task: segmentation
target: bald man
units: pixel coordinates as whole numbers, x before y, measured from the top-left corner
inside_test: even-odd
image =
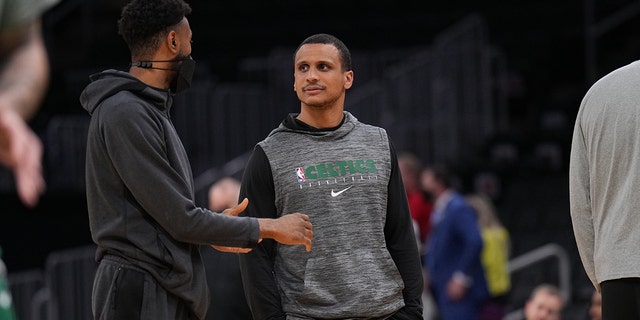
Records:
[[[560,320],[562,315],[562,310],[564,306],[564,300],[559,290],[556,286],[549,284],[543,284],[538,286],[533,290],[531,295],[525,306],[525,316],[526,320]]]
[[[210,187],[208,195],[209,203],[209,208],[214,211],[219,212],[227,208],[235,206],[237,204],[240,190],[240,182],[236,179],[232,177],[226,177],[221,179],[215,183]]]

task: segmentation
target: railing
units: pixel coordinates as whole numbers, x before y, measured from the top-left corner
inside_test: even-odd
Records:
[[[564,248],[554,243],[550,243],[514,258],[509,263],[509,271],[511,275],[548,259],[553,258],[557,259],[559,272],[558,277],[559,282],[558,287],[565,301],[570,301],[572,293],[571,284],[570,260]],[[520,320],[525,319],[524,316],[523,309],[521,308],[508,313],[502,320]]]
[[[93,257],[95,246],[88,246],[54,253],[47,260],[47,267],[45,272],[27,272],[13,275],[9,278],[16,303],[17,310],[26,320],[33,319],[48,319],[53,320],[60,319],[62,313],[68,319],[82,319],[90,315],[90,292],[94,273],[97,266]],[[552,258],[557,260],[559,273],[558,278],[558,287],[565,301],[570,301],[572,294],[571,281],[570,260],[565,250],[557,244],[550,243],[514,258],[509,263],[509,271],[512,275]],[[502,320],[520,320],[524,319],[523,307],[507,314]]]

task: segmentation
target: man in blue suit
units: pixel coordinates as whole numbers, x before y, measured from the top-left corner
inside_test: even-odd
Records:
[[[422,185],[425,190],[433,195],[435,202],[434,210],[431,216],[432,229],[427,242],[427,249],[424,264],[426,266],[430,289],[436,302],[440,316],[442,320],[471,320],[478,319],[482,307],[489,295],[481,261],[481,253],[483,242],[477,222],[477,216],[461,195],[452,188],[452,177],[445,166],[435,165],[425,169],[422,174]]]

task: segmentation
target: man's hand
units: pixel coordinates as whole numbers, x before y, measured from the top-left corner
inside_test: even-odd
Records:
[[[460,300],[464,297],[466,293],[468,288],[462,280],[461,282],[458,278],[454,277],[448,282],[447,286],[446,291],[447,289],[447,294],[452,301],[456,301]]]
[[[259,219],[261,238],[270,238],[280,243],[290,245],[296,245],[301,244],[305,246],[306,251],[310,251],[312,246],[312,240],[313,236],[312,225],[308,216],[300,213],[290,213],[282,216],[276,219]]]
[[[10,108],[0,106],[0,163],[10,169],[13,173],[16,180],[16,189],[21,200],[27,207],[34,207],[37,203],[40,196],[45,190],[45,183],[42,173],[41,161],[43,150],[41,141],[20,116]]]
[[[247,198],[244,198],[240,203],[230,208],[225,209],[222,213],[223,214],[231,216],[236,216],[244,211],[248,205],[249,202]]]
[[[245,210],[249,202],[247,198],[244,198],[242,202],[233,207],[225,209],[222,213],[223,214],[231,216],[236,216]],[[212,245],[211,246],[215,249],[222,252],[239,253],[247,253],[253,249],[251,248],[231,247]]]
[[[260,227],[260,237],[259,242],[264,238],[270,238],[280,243],[290,245],[296,245],[300,244],[305,245],[306,251],[310,251],[311,249],[313,234],[312,229],[312,225],[308,216],[300,213],[292,213],[280,217],[276,219],[262,218],[258,219]],[[231,208],[226,209],[221,213],[232,216],[236,216],[245,210],[248,204],[248,200],[246,197],[241,203]],[[250,252],[253,248],[246,248],[230,247],[211,245],[215,249],[223,252],[244,253]]]

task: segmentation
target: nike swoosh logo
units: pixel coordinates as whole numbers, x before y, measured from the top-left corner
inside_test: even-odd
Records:
[[[331,195],[332,197],[336,197],[338,196],[352,187],[353,186],[350,186],[346,188],[337,192],[334,192],[333,188],[331,191]]]

